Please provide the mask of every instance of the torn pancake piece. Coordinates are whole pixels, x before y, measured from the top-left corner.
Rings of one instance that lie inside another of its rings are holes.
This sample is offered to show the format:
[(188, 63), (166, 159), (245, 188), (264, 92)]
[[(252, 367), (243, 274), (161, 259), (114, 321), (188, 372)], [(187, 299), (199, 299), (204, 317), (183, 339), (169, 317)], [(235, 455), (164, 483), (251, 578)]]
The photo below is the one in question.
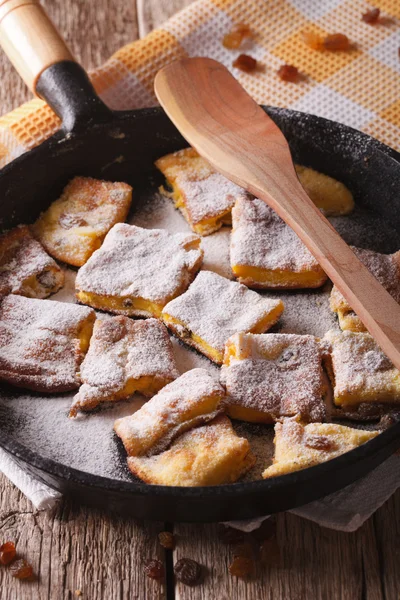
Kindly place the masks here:
[(277, 322), (284, 309), (282, 301), (270, 299), (250, 290), (245, 286), (227, 279), (211, 271), (201, 271), (185, 293), (167, 304), (162, 313), (162, 317), (166, 325), (187, 344), (194, 347), (210, 359), (218, 364), (222, 364), (226, 341), (237, 332), (263, 333)]
[(68, 183), (59, 199), (53, 202), (47, 210), (43, 212), (32, 228), (33, 234), (43, 245), (50, 255), (68, 264), (79, 267), (85, 263), (95, 250), (99, 248), (106, 234), (116, 223), (125, 221), (128, 214), (132, 198), (132, 187), (124, 182), (111, 182), (99, 180), (88, 177), (75, 177)]
[(33, 238), (27, 226), (19, 226), (0, 235), (0, 295), (16, 294), (28, 297), (41, 299), (57, 292), (64, 285), (64, 272), (54, 260), (47, 253), (38, 241)]
[(285, 419), (280, 423), (275, 424), (275, 437), (274, 441), (275, 449), (273, 464), (264, 471), (262, 475), (264, 479), (286, 474), (317, 465), (330, 460), (363, 444), (379, 435), (380, 431), (370, 431), (352, 428), (332, 423), (310, 423), (305, 425), (294, 419)]
[(232, 220), (233, 226), (230, 247), (230, 254), (231, 266), (233, 273), (241, 283), (253, 288), (282, 289), (318, 288), (326, 282), (327, 276), (318, 263), (294, 231), (279, 217), (275, 211), (258, 198), (242, 198), (237, 201), (232, 211)]
[(220, 415), (208, 423), (186, 432), (174, 441), (169, 449), (159, 454), (149, 457), (128, 457), (128, 466), (132, 473), (149, 484), (190, 487), (209, 486), (235, 482), (255, 464), (256, 460), (250, 449), (249, 440), (240, 437), (235, 433), (229, 419), (224, 415)]
[[(368, 250), (352, 247), (353, 251), (359, 259), (396, 301), (400, 305), (400, 251), (390, 255), (387, 255)], [(332, 311), (337, 313), (341, 329), (355, 332), (366, 331), (366, 328), (336, 286), (333, 286), (330, 299), (330, 306)]]
[(323, 344), (324, 359), (333, 389), (334, 405), (340, 408), (343, 416), (361, 419), (379, 418), (383, 411), (387, 412), (394, 408), (400, 409), (400, 373), (382, 351), (369, 333), (331, 330), (324, 335)]
[(172, 344), (166, 327), (157, 319), (152, 319), (134, 321), (128, 317), (119, 316), (96, 321), (88, 352), (80, 368), (81, 386), (71, 407), (70, 416), (75, 416), (79, 410), (90, 411), (101, 403), (126, 399), (136, 392), (150, 397), (179, 376), (173, 353)]
[(321, 421), (327, 418), (323, 396), (325, 391), (323, 376), (321, 351), (317, 339), (310, 335), (282, 334), (254, 334), (238, 333), (231, 337), (226, 344), (223, 366), (221, 370), (221, 381), (226, 388), (228, 397), (227, 413), (232, 418), (253, 422), (272, 423), (283, 417), (298, 415), (306, 421)]
[(220, 229), (223, 224), (231, 224), (231, 209), (237, 199), (246, 197), (246, 192), (242, 188), (235, 184), (213, 169), (211, 165), (192, 148), (188, 148), (163, 156), (154, 163), (165, 177), (168, 185), (173, 191), (169, 192), (162, 186), (160, 192), (172, 198), (175, 203), (175, 207), (179, 209), (194, 232), (203, 236), (208, 235)]
[(46, 393), (67, 391), (79, 387), (79, 366), (87, 351), (95, 319), (95, 312), (91, 309), (70, 303), (26, 298), (22, 296), (10, 295), (0, 299), (0, 380), (6, 381), (14, 385)]
[(339, 216), (349, 214), (354, 208), (354, 201), (353, 196), (349, 189), (342, 183), (335, 179), (327, 175), (305, 166), (295, 165), (296, 172), (303, 187), (316, 206), (321, 209), (326, 216)]
[(204, 369), (198, 368), (186, 372), (174, 381), (166, 386), (136, 412), (132, 415), (117, 420), (114, 425), (114, 430), (121, 439), (129, 456), (151, 455), (163, 451), (171, 442), (175, 438), (183, 432), (200, 424), (211, 420), (224, 409), (225, 399), (225, 392), (219, 382)]
[(108, 234), (102, 246), (79, 271), (76, 280), (76, 296), (80, 302), (104, 311), (131, 316), (160, 317), (163, 307), (171, 300), (186, 290), (202, 263), (203, 253), (200, 247), (200, 238), (194, 234), (180, 233), (172, 234), (164, 230), (156, 229), (146, 229), (126, 224), (116, 224)]

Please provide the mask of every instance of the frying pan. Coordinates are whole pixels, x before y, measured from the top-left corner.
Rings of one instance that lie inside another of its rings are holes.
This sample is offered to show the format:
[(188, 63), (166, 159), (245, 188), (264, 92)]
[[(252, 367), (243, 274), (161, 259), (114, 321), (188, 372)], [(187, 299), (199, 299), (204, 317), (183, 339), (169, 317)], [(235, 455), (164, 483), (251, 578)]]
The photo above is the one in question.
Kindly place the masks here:
[[(52, 107), (62, 121), (60, 130), (44, 143), (14, 160), (0, 171), (0, 224), (3, 231), (20, 223), (31, 223), (56, 198), (69, 179), (76, 175), (128, 182), (137, 188), (156, 176), (153, 163), (158, 157), (186, 146), (185, 141), (160, 108), (154, 108), (123, 112), (110, 111), (97, 96), (84, 70), (76, 63), (39, 5), (32, 0), (0, 0), (0, 36), (3, 47), (28, 85)], [(19, 432), (17, 423), (10, 429), (7, 409), (0, 413), (0, 445), (11, 454), (23, 469), (54, 488), (85, 503), (141, 518), (174, 521), (211, 521), (249, 518), (296, 507), (338, 490), (370, 472), (400, 446), (400, 422), (395, 424), (371, 441), (354, 450), (326, 463), (301, 471), (269, 480), (201, 488), (151, 486), (132, 480), (123, 481), (78, 470), (30, 449)], [(356, 202), (383, 218), (400, 232), (400, 154), (370, 137), (343, 125), (310, 115), (283, 109), (263, 107), (288, 139), (294, 160), (328, 174), (344, 182), (353, 192)], [(13, 393), (8, 386), (0, 388), (0, 398), (7, 401), (5, 406), (12, 406)], [(394, 252), (400, 245), (398, 240), (385, 250)]]

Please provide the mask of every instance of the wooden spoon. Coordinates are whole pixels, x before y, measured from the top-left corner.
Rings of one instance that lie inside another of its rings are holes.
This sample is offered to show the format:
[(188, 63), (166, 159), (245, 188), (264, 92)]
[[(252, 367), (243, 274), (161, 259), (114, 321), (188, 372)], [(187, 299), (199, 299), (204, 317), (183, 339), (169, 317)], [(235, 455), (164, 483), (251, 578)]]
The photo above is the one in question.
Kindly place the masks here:
[(400, 307), (361, 262), (309, 198), (300, 183), (295, 172), (288, 144), (281, 131), (222, 64), (207, 58), (187, 58), (169, 64), (158, 73), (155, 80), (155, 92), (164, 110), (188, 142), (221, 173), (271, 206), (296, 233), (315, 257), (321, 266), (343, 295), (382, 349), (398, 369), (400, 369)]

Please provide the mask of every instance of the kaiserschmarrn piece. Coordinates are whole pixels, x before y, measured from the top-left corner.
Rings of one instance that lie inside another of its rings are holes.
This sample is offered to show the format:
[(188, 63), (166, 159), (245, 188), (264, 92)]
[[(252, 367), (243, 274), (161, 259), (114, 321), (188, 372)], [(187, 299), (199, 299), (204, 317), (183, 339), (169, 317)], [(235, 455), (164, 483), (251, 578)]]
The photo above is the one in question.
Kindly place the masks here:
[(224, 415), (220, 415), (207, 424), (188, 431), (174, 441), (170, 448), (160, 454), (149, 457), (128, 457), (128, 465), (132, 473), (149, 484), (192, 487), (216, 485), (235, 482), (254, 465), (256, 459), (251, 452), (248, 440), (236, 435), (228, 418)]
[(53, 257), (73, 266), (82, 266), (88, 259), (100, 246), (105, 236), (112, 226), (125, 220), (129, 211), (132, 198), (132, 189), (130, 185), (120, 182), (115, 183), (84, 177), (74, 177), (64, 189), (59, 199), (53, 202), (47, 210), (43, 212), (32, 228), (33, 234)]
[(109, 319), (96, 321), (88, 352), (80, 368), (81, 386), (71, 408), (70, 416), (76, 416), (78, 410), (89, 411), (103, 402), (114, 402), (122, 399), (126, 399), (136, 392), (150, 397), (179, 376), (173, 353), (172, 344), (166, 328), (158, 319), (135, 320), (122, 316), (118, 316)]
[(223, 366), (221, 372), (221, 381), (226, 388), (228, 396), (227, 412), (230, 417), (246, 421), (255, 422), (272, 423), (281, 417), (298, 415), (307, 421), (318, 421), (325, 420), (325, 405), (323, 399), (324, 389), (321, 352), (320, 347), (315, 337), (310, 335), (280, 334), (252, 334), (238, 333), (231, 337), (226, 344)]
[(275, 424), (275, 453), (272, 465), (263, 472), (263, 478), (275, 477), (310, 467), (332, 459), (353, 449), (376, 437), (381, 432), (356, 429), (333, 423), (312, 423), (305, 425), (294, 419), (284, 419), (283, 422)]
[(315, 205), (327, 216), (337, 216), (349, 214), (354, 208), (354, 200), (351, 192), (344, 184), (331, 177), (326, 175), (311, 168), (298, 165), (295, 165), (296, 171), (301, 184)]
[[(390, 255), (381, 254), (373, 251), (352, 247), (352, 249), (359, 259), (400, 305), (400, 251)], [(366, 328), (338, 289), (334, 286), (331, 293), (330, 302), (331, 310), (338, 314), (339, 324), (342, 330), (359, 331), (366, 331)]]
[(117, 224), (108, 233), (101, 248), (95, 252), (85, 265), (79, 270), (76, 280), (77, 299), (82, 303), (104, 311), (131, 316), (151, 316), (160, 317), (163, 307), (171, 300), (186, 290), (201, 265), (203, 254), (200, 248), (200, 238), (192, 234), (181, 233), (171, 234), (164, 230), (154, 229), (146, 229), (126, 224)]
[(27, 226), (19, 226), (5, 233), (0, 236), (0, 295), (15, 294), (33, 298), (45, 298), (59, 290), (64, 285), (64, 272), (46, 252), (39, 242), (33, 238)]
[(273, 300), (259, 294), (236, 282), (231, 281), (211, 271), (201, 271), (186, 292), (166, 305), (162, 313), (162, 317), (167, 326), (186, 343), (194, 347), (210, 359), (218, 364), (222, 364), (226, 342), (234, 334), (238, 332), (263, 333), (277, 322), (284, 309), (283, 303), (279, 300)]
[(186, 372), (177, 379), (163, 388), (140, 409), (132, 415), (117, 420), (114, 425), (114, 430), (121, 439), (129, 456), (151, 455), (162, 451), (168, 447), (172, 440), (185, 431), (205, 422), (212, 420), (215, 416), (224, 410), (225, 398), (225, 392), (220, 383), (204, 369), (197, 368)]
[(274, 288), (283, 289), (314, 288), (319, 287), (325, 283), (327, 276), (318, 263), (297, 235), (275, 212), (260, 199), (242, 198), (237, 201), (232, 211), (232, 219), (233, 225), (230, 248), (231, 269), (240, 282), (250, 287), (259, 288)]
[(378, 346), (370, 334), (359, 332), (329, 330), (324, 337), (324, 345), (325, 361), (333, 389), (335, 406), (340, 408), (343, 416), (362, 420), (379, 417), (383, 412), (388, 412), (397, 402), (397, 409), (399, 408), (400, 398), (400, 373)]
[(231, 210), (236, 200), (247, 196), (245, 191), (219, 173), (215, 172), (211, 165), (192, 148), (186, 149), (167, 155), (157, 160), (155, 164), (165, 177), (171, 192), (166, 191), (164, 187), (159, 188), (162, 193), (172, 198), (176, 206), (181, 212), (195, 233), (205, 236), (217, 231), (222, 225), (231, 223)]
[(14, 385), (46, 393), (67, 391), (79, 387), (79, 366), (88, 348), (96, 315), (93, 310), (70, 303), (33, 299), (15, 295), (10, 295), (0, 299), (0, 380), (6, 381)]

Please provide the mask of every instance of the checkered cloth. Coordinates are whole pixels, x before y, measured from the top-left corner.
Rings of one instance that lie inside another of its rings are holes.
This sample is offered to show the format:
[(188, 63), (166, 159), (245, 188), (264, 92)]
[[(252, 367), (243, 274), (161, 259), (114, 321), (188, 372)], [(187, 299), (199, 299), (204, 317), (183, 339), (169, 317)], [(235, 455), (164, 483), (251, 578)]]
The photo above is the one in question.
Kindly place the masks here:
[[(144, 38), (121, 48), (102, 66), (91, 73), (93, 84), (105, 103), (114, 109), (133, 109), (156, 104), (153, 88), (154, 75), (162, 66), (175, 59), (186, 56), (206, 56), (214, 58), (225, 64), (259, 103), (288, 107), (330, 118), (367, 132), (396, 149), (400, 149), (400, 81), (399, 77), (400, 17), (400, 0), (374, 0), (374, 6), (381, 9), (380, 23), (372, 25), (364, 23), (360, 17), (372, 6), (361, 0), (198, 0)], [(59, 120), (41, 100), (35, 99), (0, 118), (0, 166), (47, 138), (59, 127)], [(346, 34), (353, 43), (353, 49), (345, 52), (314, 51), (305, 45), (301, 34), (306, 31), (313, 31), (323, 35), (340, 32)], [(233, 24), (241, 22), (250, 26), (255, 35), (254, 41), (237, 51), (226, 50), (222, 45), (223, 35), (231, 30)], [(232, 68), (232, 62), (243, 51), (256, 58), (266, 68), (254, 74), (247, 74)], [(284, 63), (295, 65), (306, 77), (301, 83), (282, 82), (275, 72)]]

